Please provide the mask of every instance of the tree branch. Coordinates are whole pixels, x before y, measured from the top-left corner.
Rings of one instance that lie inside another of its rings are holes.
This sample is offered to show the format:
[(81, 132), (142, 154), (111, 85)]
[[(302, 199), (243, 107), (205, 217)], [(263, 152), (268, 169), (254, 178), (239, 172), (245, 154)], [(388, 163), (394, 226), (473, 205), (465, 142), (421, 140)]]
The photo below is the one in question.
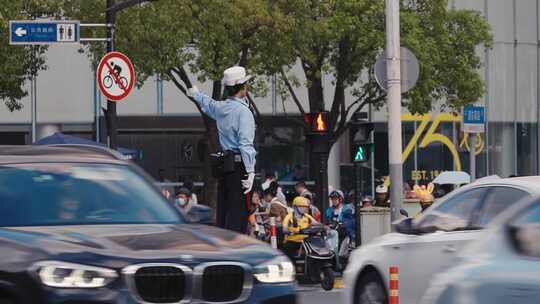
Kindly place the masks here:
[(257, 117), (257, 118), (261, 116), (260, 112), (258, 108), (254, 102), (254, 101), (249, 93), (247, 94), (247, 98), (250, 104), (253, 108)]
[(293, 99), (299, 110), (302, 115), (305, 115), (305, 111), (297, 96), (294, 91), (294, 89), (290, 83), (286, 75), (284, 70), (282, 68), (280, 73)]
[(238, 64), (238, 65), (242, 67), (246, 67), (247, 63), (248, 56), (249, 50), (250, 49), (246, 46), (245, 46), (242, 48), (240, 60)]
[(182, 67), (173, 67), (171, 70), (177, 74), (184, 83), (187, 88), (191, 88), (192, 86), (192, 84), (184, 68)]
[[(345, 112), (345, 113), (346, 114), (341, 117), (340, 123), (337, 129), (332, 135), (330, 142), (333, 144), (342, 136), (344, 132), (348, 129), (347, 122), (348, 115), (353, 106), (358, 103), (361, 99), (359, 99), (349, 106)], [(366, 105), (371, 103), (366, 100), (360, 104), (355, 110), (355, 112), (361, 109)]]
[(169, 77), (177, 87), (191, 102), (195, 104), (200, 113), (204, 115), (201, 108), (197, 102), (192, 98), (187, 95), (187, 90), (176, 78), (170, 70), (167, 74)]

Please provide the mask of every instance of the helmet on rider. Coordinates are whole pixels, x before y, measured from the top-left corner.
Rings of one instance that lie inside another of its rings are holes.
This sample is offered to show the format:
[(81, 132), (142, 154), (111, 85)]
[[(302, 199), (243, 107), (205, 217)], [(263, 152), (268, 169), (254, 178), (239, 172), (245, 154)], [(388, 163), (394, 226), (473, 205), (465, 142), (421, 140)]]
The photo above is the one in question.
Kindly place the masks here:
[(333, 190), (329, 195), (329, 197), (331, 201), (333, 206), (337, 206), (342, 203), (344, 202), (344, 195), (342, 191), (338, 190)]
[(306, 198), (299, 196), (297, 196), (293, 201), (293, 205), (298, 212), (303, 215), (303, 214), (308, 212), (309, 208), (309, 202)]
[(416, 193), (419, 198), (421, 207), (422, 208), (422, 212), (428, 208), (433, 204), (434, 200), (434, 198), (432, 194), (434, 189), (434, 185), (430, 183), (427, 187), (425, 186), (420, 186), (416, 185), (414, 188), (415, 193)]

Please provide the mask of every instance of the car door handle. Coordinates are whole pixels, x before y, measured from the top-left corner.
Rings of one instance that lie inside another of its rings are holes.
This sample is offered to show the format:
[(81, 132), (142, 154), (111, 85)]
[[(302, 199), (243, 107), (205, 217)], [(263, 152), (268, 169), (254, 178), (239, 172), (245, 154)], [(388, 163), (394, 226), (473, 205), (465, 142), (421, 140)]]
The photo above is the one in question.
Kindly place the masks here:
[(442, 251), (446, 253), (455, 253), (457, 251), (456, 247), (451, 245), (448, 245), (444, 247)]
[(398, 250), (400, 249), (400, 246), (395, 245), (391, 247), (393, 248), (391, 249)]

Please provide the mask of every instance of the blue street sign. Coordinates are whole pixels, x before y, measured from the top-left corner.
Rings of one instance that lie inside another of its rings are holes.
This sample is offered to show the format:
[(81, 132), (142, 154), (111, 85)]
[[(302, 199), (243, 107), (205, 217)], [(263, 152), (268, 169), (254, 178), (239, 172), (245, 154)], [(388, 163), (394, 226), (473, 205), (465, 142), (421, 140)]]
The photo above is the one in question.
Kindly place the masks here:
[(465, 106), (463, 109), (463, 120), (462, 118), (463, 131), (469, 133), (484, 133), (485, 117), (485, 107), (481, 106)]
[(20, 44), (24, 45), (35, 44), (75, 43), (79, 42), (80, 32), (80, 25), (79, 21), (42, 21), (25, 20), (21, 21), (9, 21), (10, 31), (10, 44)]

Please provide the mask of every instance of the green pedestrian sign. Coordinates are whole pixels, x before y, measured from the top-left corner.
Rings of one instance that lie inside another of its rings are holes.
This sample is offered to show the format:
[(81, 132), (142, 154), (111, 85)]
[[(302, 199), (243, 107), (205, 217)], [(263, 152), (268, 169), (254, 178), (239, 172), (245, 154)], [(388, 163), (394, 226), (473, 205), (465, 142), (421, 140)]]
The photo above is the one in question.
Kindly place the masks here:
[(370, 146), (371, 148), (371, 144), (360, 144), (362, 145), (357, 145), (354, 151), (354, 156), (353, 160), (354, 162), (358, 162), (360, 163), (369, 161), (371, 151)]

